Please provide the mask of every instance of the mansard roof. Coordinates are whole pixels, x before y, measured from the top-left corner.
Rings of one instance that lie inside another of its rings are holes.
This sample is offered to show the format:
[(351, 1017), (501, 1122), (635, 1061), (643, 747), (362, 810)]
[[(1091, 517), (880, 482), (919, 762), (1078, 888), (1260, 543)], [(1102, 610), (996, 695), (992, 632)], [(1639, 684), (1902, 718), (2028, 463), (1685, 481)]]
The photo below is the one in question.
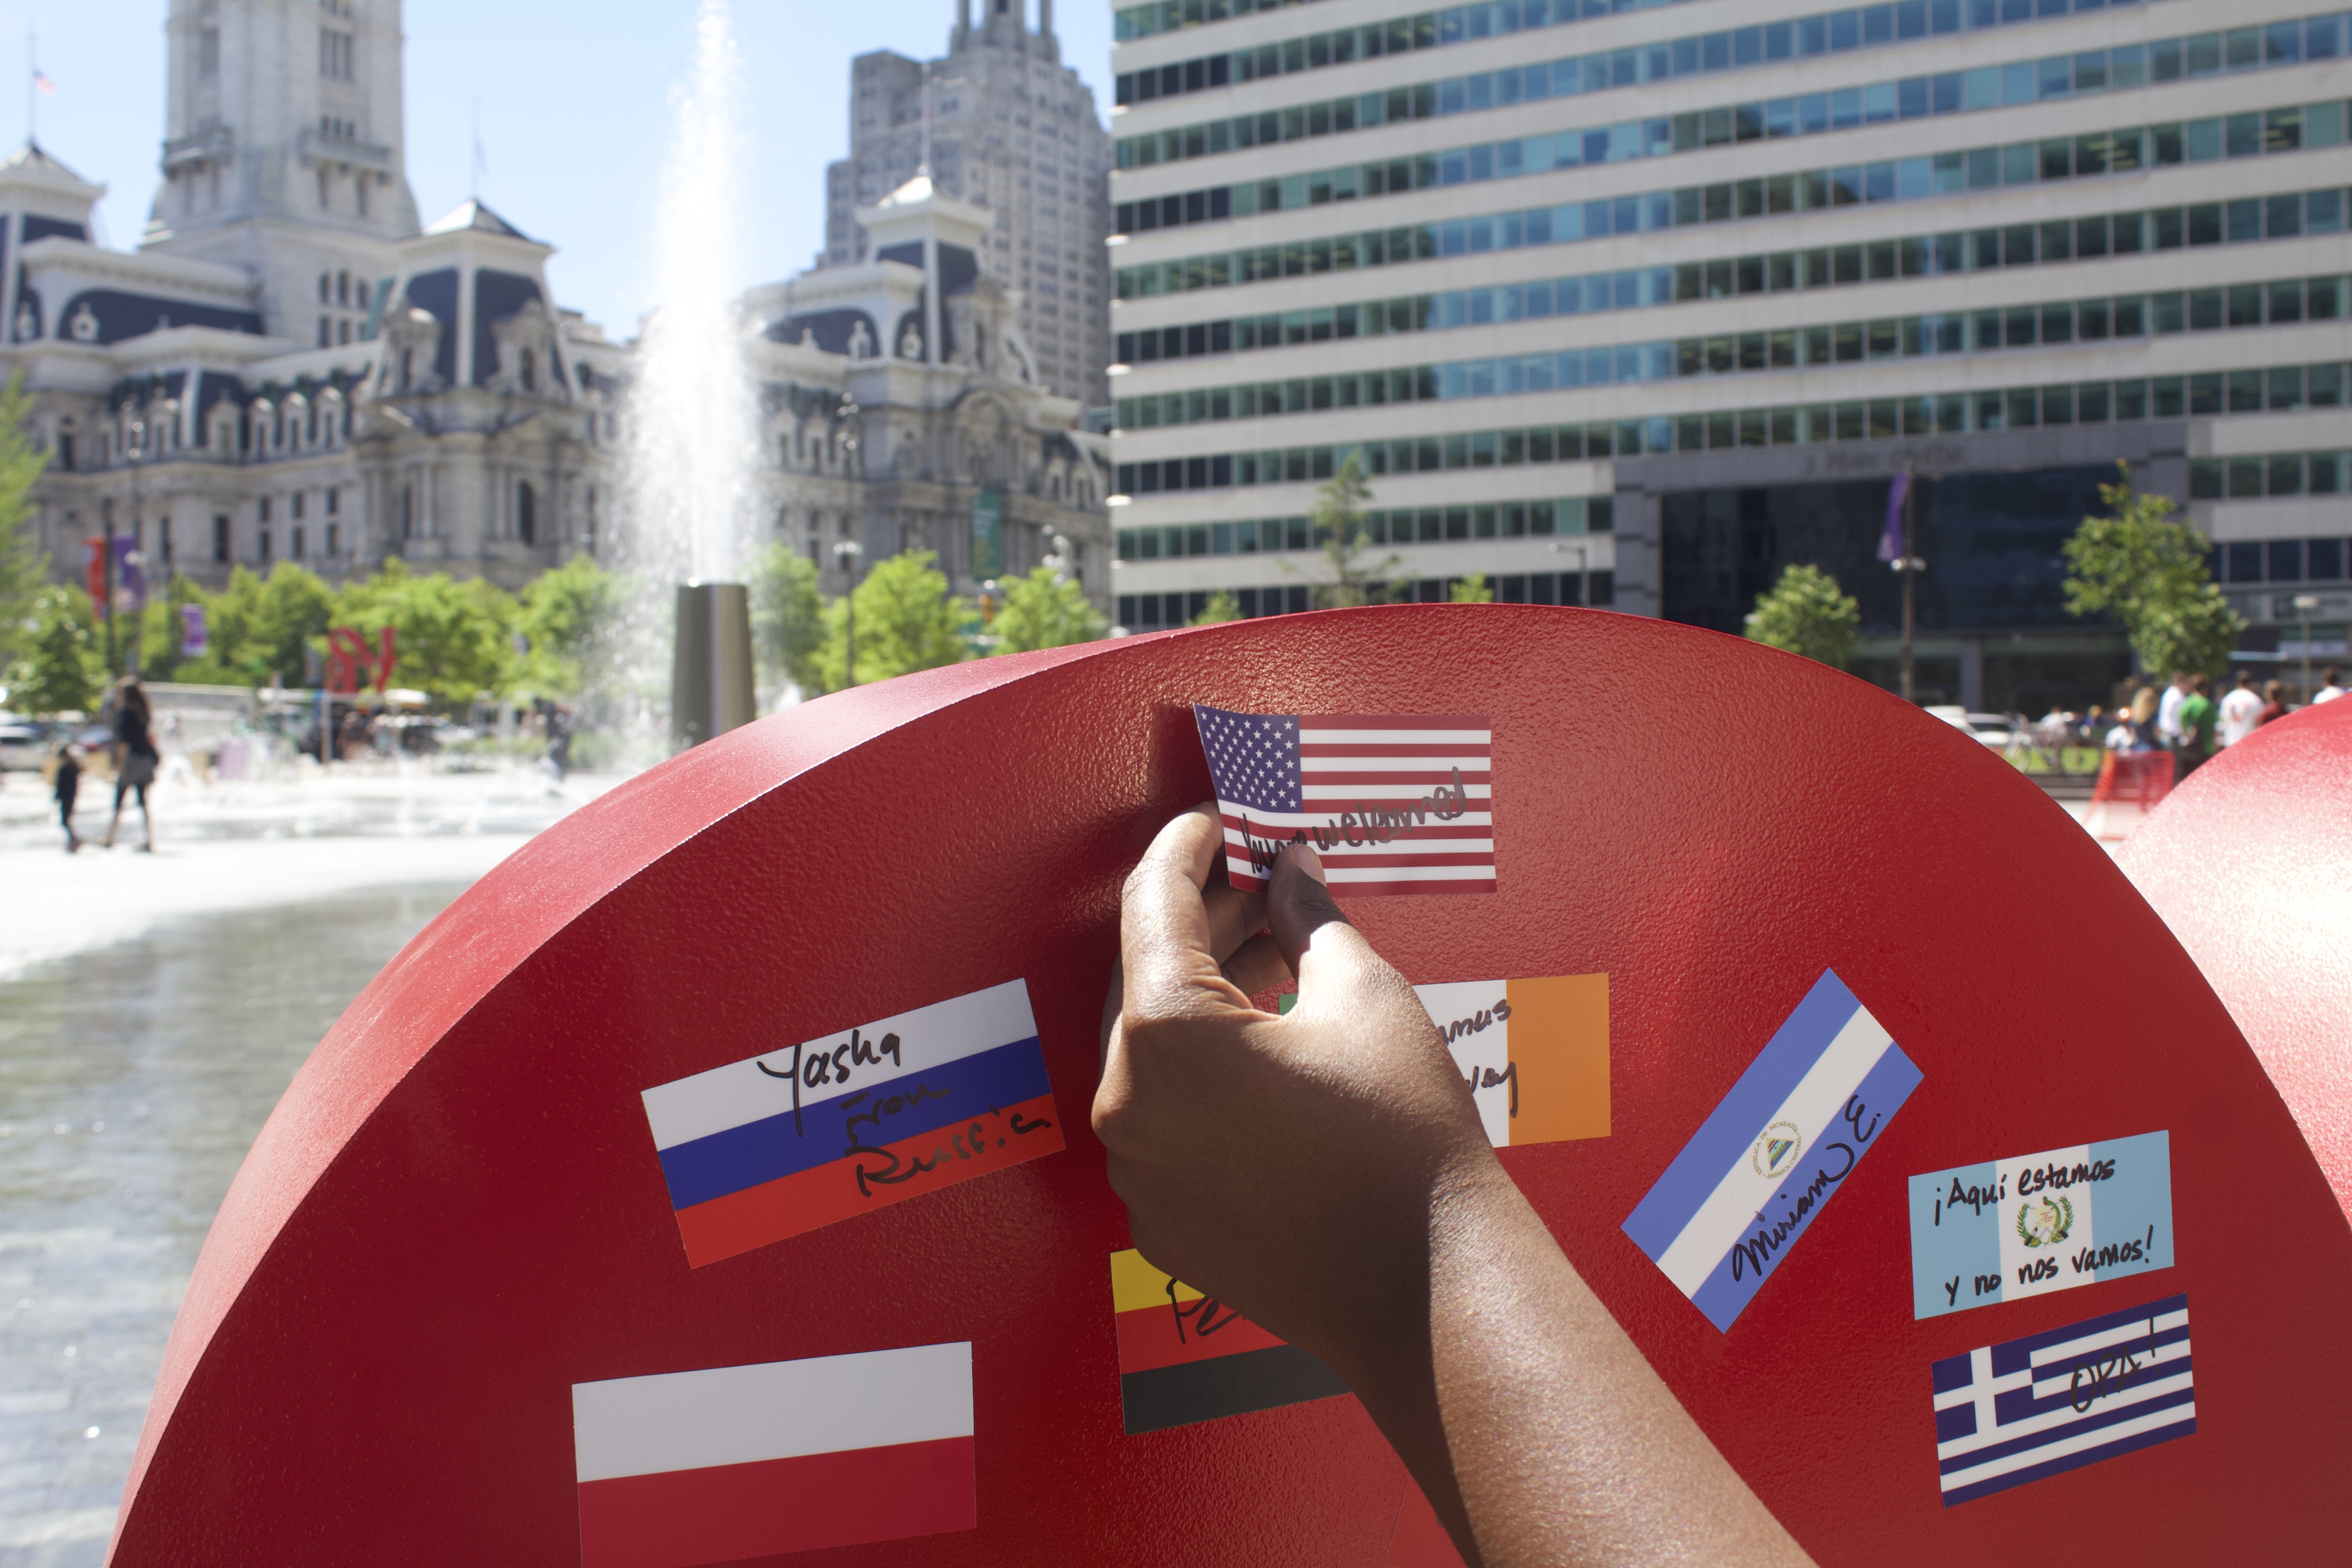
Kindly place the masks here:
[(489, 208), (478, 198), (469, 198), (446, 216), (424, 229), (425, 235), (435, 236), (474, 230), (538, 243)]

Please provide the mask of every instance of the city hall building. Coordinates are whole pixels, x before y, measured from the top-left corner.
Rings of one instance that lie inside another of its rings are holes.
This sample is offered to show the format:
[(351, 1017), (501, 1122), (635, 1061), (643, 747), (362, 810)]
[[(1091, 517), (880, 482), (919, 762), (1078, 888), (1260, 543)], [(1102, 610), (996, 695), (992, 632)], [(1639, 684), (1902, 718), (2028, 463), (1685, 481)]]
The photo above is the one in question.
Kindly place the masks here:
[(2060, 546), (2122, 460), (2141, 486), (2181, 500), (2216, 541), (2216, 565), (2257, 649), (2344, 636), (2352, 329), (2345, 247), (2352, 19), (2277, 0), (1921, 0), (1843, 9), (1759, 1), (1504, 0), (1427, 13), (1357, 0), (1253, 8), (1246, 0), (1162, 0), (1117, 13), (1112, 256), (1118, 616), (1136, 630), (1182, 623), (1223, 588), (1251, 615), (1305, 608), (1321, 571), (1306, 521), (1318, 486), (1354, 455), (1370, 479), (1373, 546), (1415, 598), (1482, 573), (1504, 601), (1600, 605), (1731, 631), (1788, 563), (1819, 563), (1862, 602), (1864, 673), (1892, 683), (1899, 583), (1874, 556), (1893, 475), (1913, 473), (1923, 697), (2031, 710), (2104, 692), (2129, 666), (2120, 632), (2063, 613)]
[[(216, 587), (234, 571), (294, 563), (332, 580), (373, 571), (388, 559), (515, 586), (581, 552), (610, 561), (627, 521), (626, 452), (636, 350), (552, 300), (545, 268), (554, 250), (476, 199), (422, 225), (405, 175), (400, 0), (323, 0), (289, 10), (280, 0), (169, 0), (165, 141), (151, 218), (134, 253), (95, 245), (90, 215), (105, 189), (31, 142), (0, 168), (0, 373), (21, 374), (33, 396), (32, 435), (49, 455), (28, 521), (59, 580), (82, 581), (86, 540), (112, 537), (155, 584), (173, 572)], [(770, 535), (820, 564), (831, 592), (848, 586), (835, 545), (855, 540), (867, 565), (908, 547), (934, 549), (960, 592), (1055, 557), (1108, 602), (1108, 440), (1086, 429), (1076, 351), (1087, 300), (1077, 282), (1037, 319), (1043, 349), (1024, 334), (1024, 287), (1045, 273), (1029, 242), (1100, 256), (1101, 201), (1062, 207), (1060, 174), (1078, 171), (1093, 105), (1055, 59), (1049, 16), (1038, 34), (1002, 4), (982, 27), (959, 22), (950, 84), (983, 81), (974, 105), (1024, 104), (1016, 151), (1054, 167), (1056, 195), (1024, 194), (1015, 226), (1004, 222), (1002, 135), (975, 148), (972, 200), (955, 200), (918, 170), (846, 214), (857, 243), (820, 268), (744, 296), (762, 426), (756, 502)]]

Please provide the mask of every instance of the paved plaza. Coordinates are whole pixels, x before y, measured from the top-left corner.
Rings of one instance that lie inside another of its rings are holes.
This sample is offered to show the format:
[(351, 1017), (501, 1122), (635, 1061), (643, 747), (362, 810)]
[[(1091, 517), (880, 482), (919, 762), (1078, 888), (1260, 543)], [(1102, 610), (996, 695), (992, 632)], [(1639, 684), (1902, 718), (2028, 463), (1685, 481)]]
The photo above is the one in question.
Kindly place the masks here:
[[(134, 815), (111, 852), (91, 847), (68, 858), (37, 780), (11, 773), (0, 794), (0, 1568), (83, 1568), (101, 1562), (170, 1327), (209, 1225), (244, 1154), (298, 1067), (361, 988), (433, 915), (535, 832), (616, 781), (577, 777), (561, 787), (532, 769), (472, 774), (302, 772), (274, 781), (158, 789), (158, 854), (142, 855)], [(89, 794), (80, 831), (102, 836), (110, 795)]]

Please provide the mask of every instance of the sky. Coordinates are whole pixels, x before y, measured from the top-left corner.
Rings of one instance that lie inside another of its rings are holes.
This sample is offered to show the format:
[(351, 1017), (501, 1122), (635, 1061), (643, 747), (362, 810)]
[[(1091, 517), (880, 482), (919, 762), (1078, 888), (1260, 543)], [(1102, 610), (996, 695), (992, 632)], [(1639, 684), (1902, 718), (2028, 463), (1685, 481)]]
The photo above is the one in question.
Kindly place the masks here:
[[(468, 196), (476, 102), (488, 168), (478, 182), (482, 199), (523, 231), (559, 248), (549, 268), (556, 299), (626, 339), (652, 303), (648, 229), (673, 125), (671, 90), (689, 71), (697, 0), (405, 0), (408, 174), (423, 223), (430, 223)], [(746, 285), (785, 278), (807, 267), (823, 240), (823, 166), (846, 153), (847, 65), (856, 55), (884, 47), (920, 58), (944, 52), (955, 0), (730, 0), (749, 111), (751, 207)], [(57, 89), (36, 103), (42, 146), (86, 178), (107, 184), (97, 237), (119, 249), (136, 246), (153, 192), (163, 123), (163, 0), (0, 0), (0, 128), (12, 147), (21, 139), (31, 93), (27, 33), (38, 29), (39, 65)], [(1108, 119), (1110, 2), (1063, 3), (1056, 18), (1064, 57), (1095, 90), (1098, 113)]]

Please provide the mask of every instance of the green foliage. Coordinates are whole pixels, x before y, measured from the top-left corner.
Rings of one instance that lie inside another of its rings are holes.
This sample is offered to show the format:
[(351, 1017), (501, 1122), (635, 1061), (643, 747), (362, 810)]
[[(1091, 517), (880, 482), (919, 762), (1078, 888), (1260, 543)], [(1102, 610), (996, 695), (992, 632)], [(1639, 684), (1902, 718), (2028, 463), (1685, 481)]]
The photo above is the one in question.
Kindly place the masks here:
[[(507, 691), (516, 661), (511, 642), (516, 615), (516, 600), (486, 580), (456, 580), (445, 574), (415, 575), (395, 556), (375, 577), (352, 582), (335, 602), (332, 625), (353, 626), (373, 647), (383, 626), (394, 627), (396, 660), (391, 684), (425, 690), (440, 706), (460, 706), (480, 696)], [(558, 595), (548, 602), (548, 613), (552, 622)]]
[(1004, 579), (1003, 605), (990, 628), (997, 639), (996, 653), (1011, 653), (1060, 647), (1097, 639), (1108, 633), (1108, 621), (1087, 599), (1080, 584), (1060, 579), (1052, 568), (1041, 564), (1024, 576)]
[(1317, 584), (1313, 591), (1316, 608), (1359, 606), (1372, 602), (1376, 588), (1385, 597), (1396, 569), (1402, 564), (1402, 557), (1392, 554), (1369, 566), (1360, 558), (1371, 542), (1363, 508), (1372, 496), (1359, 454), (1351, 452), (1329, 481), (1320, 488), (1310, 513), (1311, 525), (1330, 573), (1330, 582)]
[(1456, 604), (1486, 604), (1495, 602), (1495, 594), (1484, 573), (1479, 572), (1453, 583), (1449, 590), (1449, 602)]
[(102, 638), (90, 598), (80, 587), (50, 585), (37, 588), (31, 597), (16, 658), (7, 671), (8, 704), (14, 710), (28, 714), (50, 714), (67, 710), (95, 711), (106, 681)]
[(152, 594), (138, 623), (139, 667), (144, 679), (158, 681), (197, 681), (199, 678), (186, 672), (196, 668), (197, 659), (182, 656), (184, 626), (182, 609), (189, 604), (206, 605), (207, 597), (199, 584), (174, 572), (162, 586), (161, 594)]
[(1812, 658), (1836, 668), (1846, 669), (1854, 657), (1859, 616), (1858, 601), (1843, 592), (1835, 577), (1809, 563), (1787, 566), (1777, 584), (1758, 598), (1756, 607), (1746, 618), (1746, 636), (1751, 640)]
[(35, 446), (26, 426), (32, 402), (16, 374), (0, 392), (0, 678), (32, 647), (37, 616), (37, 605), (49, 568), (47, 557), (28, 531), (33, 510), (27, 493), (47, 462), (47, 452)]
[(324, 647), (323, 637), (332, 621), (336, 597), (319, 576), (291, 563), (279, 563), (265, 578), (242, 566), (235, 568), (226, 587), (217, 595), (195, 596), (207, 609), (209, 647), (206, 655), (193, 660), (172, 660), (173, 679), (188, 682), (262, 687), (275, 675), (282, 685), (299, 687), (308, 679), (306, 650)]
[(752, 563), (750, 579), (751, 616), (757, 658), (763, 679), (786, 680), (808, 696), (820, 691), (818, 662), (825, 634), (824, 605), (818, 586), (817, 566), (780, 542), (768, 547)]
[(827, 604), (824, 617), (825, 640), (817, 658), (818, 684), (825, 691), (839, 689), (848, 683), (848, 608), (854, 596), (856, 615), (856, 679), (860, 685), (961, 661), (966, 651), (958, 628), (971, 612), (963, 601), (950, 596), (948, 579), (934, 568), (935, 552), (912, 550), (877, 563), (851, 595)]
[(620, 576), (597, 565), (588, 555), (579, 554), (561, 567), (543, 574), (525, 587), (514, 610), (515, 626), (523, 633), (528, 649), (520, 661), (515, 685), (525, 694), (571, 700), (606, 684), (614, 658), (625, 589)]
[(2209, 542), (2193, 524), (2175, 519), (2176, 506), (2168, 498), (2136, 491), (2126, 465), (2118, 463), (2118, 482), (2100, 487), (2108, 515), (2084, 519), (2063, 548), (2069, 570), (2064, 585), (2066, 607), (2077, 616), (2105, 613), (2123, 624), (2139, 669), (2158, 677), (2178, 669), (2220, 675), (2244, 626), (2212, 581), (2207, 563)]
[(1236, 599), (1229, 590), (1218, 589), (1213, 593), (1202, 612), (1192, 619), (1191, 625), (1197, 626), (1230, 622), (1244, 618)]

